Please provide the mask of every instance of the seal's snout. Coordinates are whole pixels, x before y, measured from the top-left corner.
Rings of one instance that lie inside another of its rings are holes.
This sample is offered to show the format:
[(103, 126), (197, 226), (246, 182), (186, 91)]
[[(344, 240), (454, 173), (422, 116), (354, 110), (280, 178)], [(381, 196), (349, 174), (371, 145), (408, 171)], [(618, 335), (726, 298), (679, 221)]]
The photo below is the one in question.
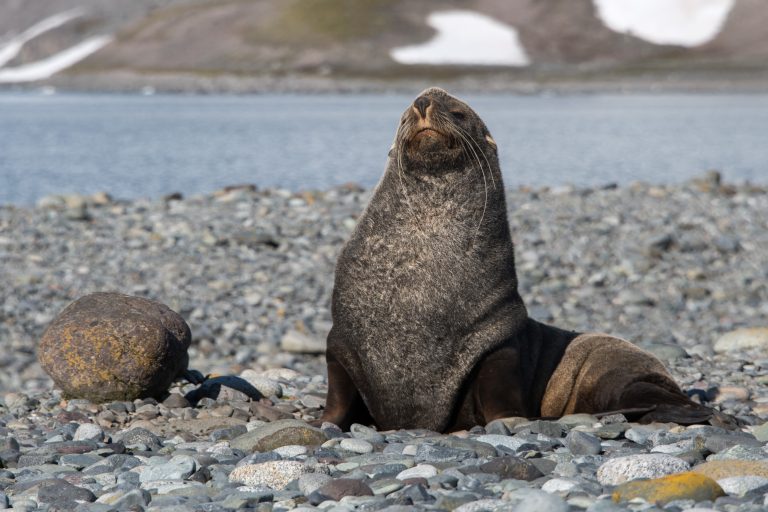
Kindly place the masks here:
[(427, 115), (427, 110), (431, 104), (431, 100), (424, 95), (417, 98), (414, 102), (413, 107), (422, 119), (426, 119)]

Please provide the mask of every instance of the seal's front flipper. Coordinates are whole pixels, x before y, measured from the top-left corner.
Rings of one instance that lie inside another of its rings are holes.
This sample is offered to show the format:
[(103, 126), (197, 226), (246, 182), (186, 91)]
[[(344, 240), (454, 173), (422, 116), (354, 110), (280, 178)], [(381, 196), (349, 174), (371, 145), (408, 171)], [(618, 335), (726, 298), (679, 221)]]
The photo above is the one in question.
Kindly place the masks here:
[(338, 425), (342, 430), (348, 431), (352, 423), (359, 423), (369, 425), (375, 423), (360, 394), (346, 370), (329, 352), (327, 356), (328, 382), (328, 391), (325, 410), (319, 421), (328, 422)]
[(522, 394), (524, 389), (521, 382), (520, 355), (518, 350), (510, 347), (504, 347), (486, 355), (478, 366), (474, 387), (476, 408), (486, 424), (496, 419), (517, 416), (528, 416)]

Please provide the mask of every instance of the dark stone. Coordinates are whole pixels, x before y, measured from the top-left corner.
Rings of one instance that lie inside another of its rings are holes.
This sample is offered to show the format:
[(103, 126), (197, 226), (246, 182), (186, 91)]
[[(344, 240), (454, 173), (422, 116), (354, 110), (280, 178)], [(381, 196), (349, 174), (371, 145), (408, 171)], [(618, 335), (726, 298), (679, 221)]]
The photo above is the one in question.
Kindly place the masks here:
[(762, 443), (751, 436), (735, 435), (730, 434), (720, 435), (714, 434), (716, 435), (706, 435), (705, 440), (705, 448), (714, 453), (720, 452), (738, 445), (749, 447), (762, 448)]
[(235, 425), (235, 426), (214, 430), (210, 435), (210, 439), (215, 442), (223, 440), (231, 440), (237, 437), (246, 433), (247, 429), (245, 425)]
[(406, 485), (421, 485), (426, 486), (428, 485), (428, 481), (426, 478), (422, 477), (413, 477), (411, 478), (407, 478), (402, 480), (402, 482)]
[(287, 413), (281, 411), (271, 406), (258, 402), (253, 402), (249, 404), (250, 411), (253, 417), (258, 420), (270, 422), (285, 419), (291, 419), (294, 417)]
[(608, 425), (622, 423), (627, 423), (627, 419), (624, 415), (619, 413), (603, 415), (596, 415), (600, 420), (603, 425)]
[(93, 441), (61, 441), (63, 442), (48, 443), (34, 450), (30, 453), (48, 453), (69, 454), (85, 454), (97, 450), (99, 447), (97, 443)]
[(314, 457), (320, 462), (326, 464), (337, 464), (344, 461), (338, 452), (330, 448), (326, 448), (318, 447), (313, 453)]
[(91, 491), (71, 484), (66, 482), (56, 482), (48, 485), (41, 486), (38, 492), (38, 501), (44, 503), (53, 503), (67, 501), (81, 501), (92, 502), (96, 500), (95, 496)]
[(283, 458), (279, 454), (273, 451), (268, 451), (266, 452), (257, 452), (252, 454), (245, 457), (237, 463), (237, 466), (252, 464), (259, 464), (264, 462), (280, 460)]
[(211, 478), (211, 473), (208, 467), (203, 467), (191, 475), (187, 480), (192, 481), (201, 482), (199, 483), (204, 483), (208, 482)]
[(552, 473), (557, 465), (555, 461), (549, 459), (543, 458), (533, 458), (528, 461), (535, 466), (539, 471), (545, 475), (548, 475)]
[(443, 446), (427, 444), (421, 444), (418, 447), (415, 457), (415, 462), (428, 462), (432, 463), (441, 462), (459, 462), (469, 458), (477, 457), (474, 451), (454, 448)]
[(436, 509), (453, 510), (465, 504), (481, 499), (478, 495), (470, 492), (464, 492), (458, 491), (456, 492), (452, 492), (448, 494), (439, 494), (435, 503)]
[(17, 463), (17, 467), (20, 468), (49, 464), (55, 464), (58, 460), (60, 456), (59, 454), (54, 454), (51, 453), (47, 454), (26, 454), (20, 456)]
[(648, 254), (653, 257), (660, 257), (664, 253), (671, 249), (675, 242), (675, 238), (670, 234), (662, 234), (648, 240), (647, 247)]
[(13, 464), (15, 465), (19, 459), (21, 455), (20, 451), (16, 450), (5, 450), (0, 452), (0, 465), (7, 466)]
[(55, 478), (44, 478), (42, 479), (34, 479), (21, 481), (17, 482), (6, 488), (6, 492), (10, 495), (18, 495), (37, 488), (38, 490), (44, 486), (60, 484), (70, 484), (63, 479)]
[(315, 491), (310, 494), (309, 499), (310, 503), (314, 505), (318, 505), (324, 501), (331, 500), (337, 501), (346, 496), (374, 496), (371, 488), (366, 484), (359, 480), (344, 478), (340, 478), (328, 482)]
[(562, 424), (550, 421), (540, 420), (535, 420), (530, 425), (530, 430), (532, 433), (539, 434), (554, 438), (561, 438), (568, 430), (566, 426)]
[(424, 485), (418, 484), (411, 484), (389, 495), (389, 497), (396, 500), (396, 502), (404, 504), (420, 504), (431, 503), (435, 501), (435, 497), (428, 492)]
[(511, 432), (505, 423), (501, 420), (494, 420), (486, 425), (485, 429), (488, 434), (505, 435), (510, 435)]
[(164, 406), (170, 408), (170, 409), (191, 407), (190, 402), (182, 395), (178, 393), (170, 393), (168, 397), (162, 402)]
[(85, 398), (95, 402), (118, 400), (131, 400), (136, 398), (163, 395), (176, 376), (187, 368), (188, 360), (187, 350), (191, 339), (189, 327), (181, 317), (163, 304), (143, 298), (114, 293), (94, 293), (80, 298), (65, 308), (46, 330), (39, 344), (38, 353), (40, 364), (67, 396)]
[(56, 420), (60, 423), (69, 423), (71, 422), (79, 424), (89, 422), (89, 418), (84, 413), (77, 411), (63, 411), (56, 416)]
[(506, 479), (510, 478), (520, 480), (532, 481), (544, 475), (537, 467), (527, 460), (514, 456), (503, 456), (490, 461), (479, 466), (470, 468), (469, 471), (478, 471), (486, 473), (491, 473), (499, 475), (501, 479)]
[(127, 413), (135, 411), (135, 405), (131, 402), (120, 401), (116, 401), (110, 403), (106, 405), (106, 408), (114, 412), (121, 413)]

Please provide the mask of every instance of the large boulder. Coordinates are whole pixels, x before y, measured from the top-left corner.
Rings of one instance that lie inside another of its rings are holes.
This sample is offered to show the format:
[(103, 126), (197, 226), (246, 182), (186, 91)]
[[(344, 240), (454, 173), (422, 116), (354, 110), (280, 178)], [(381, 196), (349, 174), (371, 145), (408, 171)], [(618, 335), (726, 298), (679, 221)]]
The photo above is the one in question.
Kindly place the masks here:
[(77, 300), (65, 308), (46, 330), (39, 344), (38, 357), (41, 365), (67, 397), (88, 399), (95, 402), (153, 397), (158, 397), (164, 394), (175, 377), (188, 368), (188, 350), (191, 337), (190, 329), (182, 317), (163, 304), (148, 299), (109, 292), (90, 294)]

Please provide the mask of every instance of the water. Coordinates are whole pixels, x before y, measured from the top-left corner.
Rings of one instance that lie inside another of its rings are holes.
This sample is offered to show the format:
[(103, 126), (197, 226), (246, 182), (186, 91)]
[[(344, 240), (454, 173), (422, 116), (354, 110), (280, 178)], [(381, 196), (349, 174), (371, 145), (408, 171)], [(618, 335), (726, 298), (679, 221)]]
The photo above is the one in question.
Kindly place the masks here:
[[(0, 98), (0, 203), (31, 204), (44, 195), (106, 191), (118, 198), (155, 197), (178, 191), (186, 194), (207, 193), (227, 185), (246, 183), (293, 189), (323, 189), (350, 181), (371, 187), (381, 175), (400, 114), (413, 98), (397, 95), (138, 96), (82, 94), (52, 95), (1, 93)], [(656, 183), (679, 182), (710, 169), (720, 169), (730, 181), (768, 182), (768, 95), (582, 95), (561, 97), (477, 96), (466, 98), (486, 121), (498, 144), (506, 185), (598, 185), (639, 180)]]

